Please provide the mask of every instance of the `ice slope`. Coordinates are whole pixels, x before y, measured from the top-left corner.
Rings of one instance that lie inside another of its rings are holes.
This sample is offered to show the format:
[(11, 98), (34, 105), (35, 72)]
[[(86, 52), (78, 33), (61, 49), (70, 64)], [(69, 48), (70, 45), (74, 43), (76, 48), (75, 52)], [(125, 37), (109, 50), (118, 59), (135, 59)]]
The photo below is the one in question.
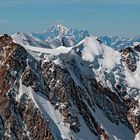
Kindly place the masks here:
[[(122, 124), (116, 125), (114, 123), (110, 122), (111, 121), (107, 118), (106, 117), (103, 112), (99, 109), (96, 109), (95, 113), (94, 111), (93, 113), (93, 117), (94, 115), (96, 119), (99, 123), (100, 124), (101, 124), (103, 128), (105, 128), (107, 132), (109, 135), (110, 137), (111, 135), (111, 140), (123, 140), (127, 139), (128, 140), (132, 140), (134, 137), (132, 131), (126, 127), (126, 126)], [(90, 108), (89, 105), (88, 107)]]
[(54, 55), (58, 55), (62, 53), (63, 54), (68, 53), (72, 48), (73, 47), (66, 48), (65, 46), (61, 46), (55, 49), (49, 49), (37, 47), (25, 45), (23, 45), (24, 48), (31, 51), (36, 52), (50, 54)]
[(51, 48), (51, 47), (48, 43), (44, 41), (39, 39), (32, 36), (27, 33), (25, 33), (19, 32), (21, 33), (16, 33), (10, 36), (14, 39), (12, 40), (16, 40), (14, 41), (18, 43), (21, 45), (28, 45), (42, 47), (47, 48)]

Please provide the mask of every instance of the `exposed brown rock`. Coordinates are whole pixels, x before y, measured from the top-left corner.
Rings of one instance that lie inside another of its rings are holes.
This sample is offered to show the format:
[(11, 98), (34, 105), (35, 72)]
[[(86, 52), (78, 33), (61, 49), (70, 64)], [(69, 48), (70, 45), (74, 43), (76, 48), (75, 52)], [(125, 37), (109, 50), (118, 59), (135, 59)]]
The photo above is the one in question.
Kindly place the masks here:
[(137, 45), (133, 48), (137, 51), (140, 52), (140, 43), (139, 45)]
[(129, 47), (123, 50), (122, 51), (122, 57), (126, 65), (130, 71), (134, 72), (135, 71), (137, 67), (136, 60), (133, 49)]
[[(25, 102), (17, 102), (15, 99), (14, 93), (18, 94), (20, 93), (13, 91), (16, 87), (18, 92), (19, 85), (19, 81), (18, 79), (20, 75), (18, 74), (24, 72), (25, 69), (27, 69), (27, 61), (26, 59), (28, 54), (24, 48), (23, 48), (19, 45), (14, 43), (12, 39), (7, 35), (3, 35), (5, 36), (0, 37), (0, 46), (2, 54), (0, 59), (1, 63), (0, 70), (0, 114), (3, 121), (3, 124), (4, 132), (0, 137), (0, 139), (4, 139), (6, 140), (14, 138), (14, 139), (21, 140), (26, 140), (30, 139), (37, 140), (52, 140), (54, 139), (50, 130), (46, 119), (45, 121), (42, 115), (39, 111), (39, 110), (35, 108), (34, 104), (30, 101), (30, 99), (25, 100)], [(31, 81), (29, 81), (29, 76), (27, 80), (26, 78), (26, 82), (29, 82), (30, 85), (32, 85)], [(17, 83), (14, 88), (13, 89), (13, 84), (14, 82), (18, 82)], [(31, 75), (35, 75), (33, 71), (30, 71)]]

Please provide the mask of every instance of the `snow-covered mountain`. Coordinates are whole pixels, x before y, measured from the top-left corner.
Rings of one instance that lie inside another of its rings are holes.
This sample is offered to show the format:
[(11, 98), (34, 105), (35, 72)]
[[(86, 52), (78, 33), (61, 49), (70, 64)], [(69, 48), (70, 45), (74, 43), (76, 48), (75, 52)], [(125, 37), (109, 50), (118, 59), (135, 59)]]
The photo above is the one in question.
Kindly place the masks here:
[(84, 30), (80, 30), (66, 27), (62, 25), (55, 25), (53, 26), (46, 31), (41, 33), (30, 33), (32, 36), (40, 39), (49, 43), (52, 47), (53, 48), (54, 48), (58, 47), (62, 45), (67, 46), (67, 47), (76, 45), (78, 43), (87, 36), (89, 35), (88, 31)]
[[(15, 39), (23, 43), (24, 44), (28, 44), (34, 46), (39, 46), (49, 48), (56, 48), (60, 46), (64, 46), (68, 47), (73, 46), (77, 44), (85, 38), (85, 37), (90, 35), (90, 33), (88, 31), (84, 30), (80, 30), (72, 28), (69, 28), (62, 25), (54, 25), (46, 31), (39, 33), (32, 33), (34, 32), (28, 33), (17, 33), (11, 36)], [(121, 49), (133, 46), (137, 43), (140, 43), (140, 36), (128, 38), (128, 37), (109, 36), (99, 36), (98, 39), (99, 40), (108, 46), (109, 46), (116, 50), (121, 50)]]
[(111, 36), (100, 36), (99, 39), (105, 44), (115, 49), (115, 50), (119, 50), (125, 48), (133, 46), (135, 43), (139, 42), (140, 44), (140, 36), (128, 38), (129, 37), (125, 37)]
[(103, 44), (96, 36), (87, 36), (76, 45), (70, 47), (60, 46), (56, 48), (51, 48), (39, 47), (21, 42), (21, 40), (13, 37), (13, 40), (9, 35), (5, 35), (0, 38), (0, 92), (1, 96), (0, 101), (0, 139), (29, 140), (99, 140), (140, 140), (140, 70), (139, 68), (140, 64), (140, 45), (129, 47), (120, 51), (116, 51), (108, 46)]
[(50, 44), (47, 43), (47, 42), (34, 37), (27, 33), (28, 34), (20, 32), (18, 33), (14, 33), (16, 34), (11, 35), (12, 38), (20, 44), (24, 45), (28, 45), (40, 47), (51, 48)]
[(46, 31), (45, 32), (37, 33), (16, 33), (12, 35), (12, 39), (13, 38), (18, 41), (18, 43), (25, 45), (38, 46), (48, 48), (56, 48), (60, 46), (64, 46), (68, 47), (73, 46), (80, 42), (82, 40), (87, 36), (89, 35), (88, 31), (84, 30), (86, 31), (76, 29), (68, 28), (64, 26), (60, 25), (54, 25)]

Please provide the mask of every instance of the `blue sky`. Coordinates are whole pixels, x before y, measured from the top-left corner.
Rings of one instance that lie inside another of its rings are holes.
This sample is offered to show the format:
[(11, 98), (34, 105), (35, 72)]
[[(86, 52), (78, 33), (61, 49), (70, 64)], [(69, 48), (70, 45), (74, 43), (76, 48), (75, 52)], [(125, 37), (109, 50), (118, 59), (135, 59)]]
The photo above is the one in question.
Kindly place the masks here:
[(34, 31), (35, 32), (40, 32), (45, 30), (54, 24), (62, 24), (67, 26), (71, 26), (75, 28), (83, 29), (87, 29), (91, 33), (97, 35), (102, 35), (106, 34), (109, 35), (132, 36), (140, 35), (140, 0), (0, 0), (0, 34), (7, 33), (12, 33), (21, 31), (24, 32)]

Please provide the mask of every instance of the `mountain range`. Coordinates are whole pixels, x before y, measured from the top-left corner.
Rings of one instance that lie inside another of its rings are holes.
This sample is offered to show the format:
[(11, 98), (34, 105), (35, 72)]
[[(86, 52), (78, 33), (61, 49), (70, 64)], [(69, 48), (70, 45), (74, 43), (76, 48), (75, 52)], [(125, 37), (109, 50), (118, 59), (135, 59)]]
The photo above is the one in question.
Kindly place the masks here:
[(41, 33), (16, 33), (10, 36), (6, 34), (0, 37), (0, 96), (0, 139), (3, 140), (140, 140), (140, 67), (140, 45), (138, 36), (132, 39), (115, 37), (106, 37), (108, 36), (97, 37), (92, 35), (86, 31), (74, 29), (70, 29), (61, 25), (57, 25), (52, 27), (45, 32)]
[[(72, 28), (69, 28), (62, 25), (54, 25), (46, 31), (38, 33), (32, 33), (34, 32), (26, 33), (17, 33), (12, 35), (13, 37), (18, 38), (18, 42), (19, 40), (24, 42), (21, 43), (28, 44), (35, 46), (47, 47), (55, 48), (60, 46), (64, 46), (68, 47), (73, 46), (77, 44), (81, 41), (87, 36), (90, 36), (90, 33), (86, 30), (80, 30)], [(132, 37), (128, 37), (110, 36), (105, 35), (103, 36), (97, 36), (99, 40), (100, 40), (105, 44), (108, 46), (112, 47), (113, 49), (118, 50), (129, 47), (133, 46), (136, 43), (140, 42), (140, 36)]]

